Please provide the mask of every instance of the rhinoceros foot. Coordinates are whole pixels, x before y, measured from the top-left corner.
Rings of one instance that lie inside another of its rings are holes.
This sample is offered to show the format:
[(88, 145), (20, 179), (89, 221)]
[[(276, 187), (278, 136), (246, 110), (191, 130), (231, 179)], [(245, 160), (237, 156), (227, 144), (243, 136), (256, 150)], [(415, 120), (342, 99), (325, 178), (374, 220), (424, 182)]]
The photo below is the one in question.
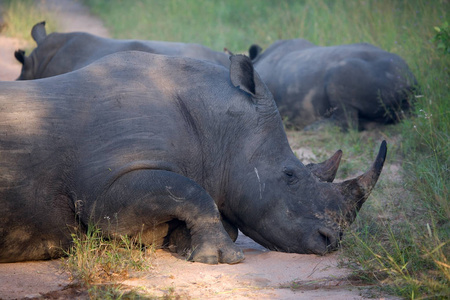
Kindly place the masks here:
[(167, 244), (167, 248), (171, 251), (183, 256), (187, 256), (190, 261), (200, 262), (210, 264), (225, 263), (232, 264), (237, 263), (243, 260), (244, 256), (242, 252), (234, 243), (230, 243), (228, 237), (229, 235), (232, 241), (237, 240), (237, 228), (236, 228), (226, 221), (222, 220), (222, 223), (228, 236), (224, 236), (224, 240), (219, 238), (209, 239), (203, 238), (204, 241), (197, 243), (204, 243), (203, 246), (192, 247), (191, 231), (187, 228), (185, 224), (177, 224), (177, 227), (171, 231)]
[(239, 263), (244, 259), (244, 255), (241, 249), (235, 245), (219, 220), (215, 220), (211, 222), (204, 222), (200, 232), (196, 232), (197, 230), (193, 228), (190, 228), (191, 238), (191, 252), (188, 256), (188, 261), (200, 262), (210, 264), (226, 263), (231, 264)]
[(218, 246), (214, 243), (207, 243), (193, 249), (188, 258), (189, 261), (198, 262), (209, 264), (215, 264), (222, 263), (235, 264), (240, 262), (244, 260), (244, 255), (241, 249), (234, 245), (234, 243), (229, 243), (222, 245)]

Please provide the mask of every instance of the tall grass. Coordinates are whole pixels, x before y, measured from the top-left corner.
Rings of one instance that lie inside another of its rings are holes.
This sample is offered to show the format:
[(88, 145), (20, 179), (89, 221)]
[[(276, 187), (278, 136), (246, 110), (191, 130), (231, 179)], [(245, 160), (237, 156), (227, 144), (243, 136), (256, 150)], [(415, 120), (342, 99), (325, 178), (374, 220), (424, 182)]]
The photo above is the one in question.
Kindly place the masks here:
[[(135, 1), (130, 5), (129, 1), (117, 0), (108, 1), (100, 0), (84, 0), (94, 11), (101, 16), (116, 38), (134, 38), (202, 43), (219, 51), (225, 46), (236, 51), (246, 51), (251, 43), (258, 43), (265, 48), (278, 39), (304, 38), (323, 46), (347, 43), (364, 42), (372, 43), (390, 51), (398, 52), (404, 50), (416, 52), (429, 49), (432, 45), (428, 42), (433, 26), (445, 19), (449, 6), (447, 1), (347, 1), (343, 0), (295, 1), (279, 1), (197, 0), (193, 1), (171, 0), (162, 1), (148, 0)], [(413, 48), (405, 49), (409, 42), (415, 43)], [(424, 41), (423, 36), (429, 36)]]

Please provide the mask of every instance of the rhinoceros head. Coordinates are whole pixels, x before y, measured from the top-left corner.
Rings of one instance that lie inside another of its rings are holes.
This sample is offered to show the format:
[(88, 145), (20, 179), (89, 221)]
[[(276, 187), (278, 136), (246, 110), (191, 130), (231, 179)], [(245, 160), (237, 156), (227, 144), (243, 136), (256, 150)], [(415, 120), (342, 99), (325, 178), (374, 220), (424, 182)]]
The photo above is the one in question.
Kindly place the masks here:
[[(250, 121), (254, 133), (246, 135), (234, 165), (230, 167), (229, 181), (235, 189), (229, 196), (228, 205), (219, 202), (219, 207), (225, 217), (238, 226), (242, 232), (269, 249), (286, 252), (324, 254), (337, 248), (343, 231), (355, 218), (357, 212), (369, 195), (379, 177), (386, 155), (386, 144), (384, 140), (374, 164), (366, 173), (356, 178), (339, 183), (333, 183), (342, 154), (340, 150), (328, 160), (320, 164), (312, 164), (305, 166), (293, 153), (288, 143), (274, 100), (256, 72), (249, 77), (254, 77), (254, 82), (242, 84), (242, 78), (231, 78), (232, 83), (250, 95), (258, 116), (257, 120)], [(243, 66), (232, 62), (238, 58), (232, 57), (231, 68)], [(253, 68), (249, 65), (248, 72), (253, 72)]]
[[(45, 26), (45, 20), (33, 26), (31, 33), (32, 38), (34, 39), (37, 44), (38, 48), (34, 49), (30, 56), (26, 56), (24, 50), (17, 50), (14, 54), (16, 59), (22, 64), (22, 68), (21, 73), (17, 79), (18, 80), (30, 80), (40, 78), (37, 76), (39, 64), (47, 64), (51, 56), (47, 48), (43, 50), (38, 47), (42, 44), (47, 36)], [(40, 56), (45, 57), (48, 56), (43, 62), (39, 62), (39, 59), (36, 58)], [(46, 53), (46, 56), (43, 56), (42, 53)], [(40, 54), (37, 52), (41, 52)]]

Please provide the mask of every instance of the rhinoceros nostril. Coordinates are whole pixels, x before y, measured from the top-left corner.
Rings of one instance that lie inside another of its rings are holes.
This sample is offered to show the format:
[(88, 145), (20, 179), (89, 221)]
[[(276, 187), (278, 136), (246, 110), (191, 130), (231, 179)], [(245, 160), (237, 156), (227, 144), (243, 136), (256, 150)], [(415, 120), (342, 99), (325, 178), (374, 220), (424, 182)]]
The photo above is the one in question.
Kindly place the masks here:
[(337, 249), (338, 245), (337, 233), (336, 233), (331, 230), (327, 228), (320, 228), (318, 231), (323, 238), (325, 242), (327, 248), (327, 252), (333, 251), (333, 250)]

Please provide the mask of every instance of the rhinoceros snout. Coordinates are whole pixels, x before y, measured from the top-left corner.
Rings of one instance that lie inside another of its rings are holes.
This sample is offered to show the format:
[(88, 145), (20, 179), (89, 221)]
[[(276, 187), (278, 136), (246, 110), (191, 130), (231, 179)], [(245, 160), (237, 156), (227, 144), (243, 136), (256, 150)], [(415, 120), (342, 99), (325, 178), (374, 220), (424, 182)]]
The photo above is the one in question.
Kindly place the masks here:
[(323, 227), (318, 229), (316, 238), (317, 240), (316, 242), (310, 251), (316, 254), (323, 255), (330, 252), (335, 251), (339, 247), (339, 243), (341, 234), (337, 232), (326, 227)]

